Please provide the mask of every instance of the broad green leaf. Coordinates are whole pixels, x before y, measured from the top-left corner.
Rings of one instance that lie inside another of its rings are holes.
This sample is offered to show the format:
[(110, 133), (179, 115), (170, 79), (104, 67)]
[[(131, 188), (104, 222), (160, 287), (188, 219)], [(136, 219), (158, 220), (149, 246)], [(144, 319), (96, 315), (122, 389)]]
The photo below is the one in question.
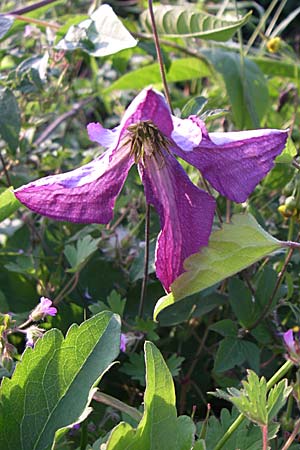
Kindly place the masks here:
[[(162, 84), (159, 65), (156, 63), (138, 69), (124, 75), (104, 90), (105, 94), (116, 90), (137, 89), (141, 89), (149, 85), (160, 85)], [(206, 77), (211, 75), (211, 70), (209, 64), (204, 61), (194, 58), (183, 58), (172, 61), (168, 69), (166, 76), (169, 83), (182, 81), (201, 78), (202, 77)]]
[(113, 54), (125, 49), (136, 46), (137, 42), (123, 25), (109, 5), (103, 4), (97, 10), (92, 13), (91, 18), (83, 21), (76, 25), (72, 25), (69, 29), (65, 37), (57, 44), (56, 48), (66, 50), (72, 50), (81, 49), (93, 56), (97, 57), (101, 57)]
[[(226, 41), (230, 39), (238, 29), (244, 25), (249, 19), (252, 13), (250, 12), (242, 18), (238, 20), (225, 20), (198, 10), (192, 7), (186, 6), (180, 6), (162, 5), (154, 7), (154, 12), (157, 29), (160, 35), (165, 35), (169, 38), (176, 37), (196, 37), (204, 39), (209, 39), (217, 41)], [(152, 32), (152, 28), (149, 10), (146, 10), (141, 16), (141, 21), (144, 27), (147, 31)]]
[(4, 37), (11, 27), (15, 20), (13, 16), (0, 16), (0, 39)]
[(120, 323), (117, 317), (108, 312), (104, 312), (93, 317), (80, 325), (72, 325), (64, 339), (62, 334), (58, 329), (53, 329), (46, 333), (37, 343), (34, 349), (26, 348), (21, 361), (17, 365), (12, 379), (3, 379), (0, 394), (0, 448), (8, 450), (48, 450), (51, 446), (57, 431), (84, 419), (90, 411), (88, 405), (94, 390), (92, 388), (101, 377), (119, 353), (120, 333)]
[(260, 226), (251, 215), (233, 215), (231, 224), (224, 224), (222, 229), (211, 234), (208, 247), (203, 248), (201, 252), (192, 255), (184, 261), (184, 267), (186, 271), (175, 280), (171, 287), (172, 292), (160, 299), (155, 306), (154, 315), (154, 321), (163, 309), (182, 299), (207, 288), (244, 269), (265, 256), (274, 251), (284, 247), (283, 243), (274, 238), (265, 231)]
[(293, 141), (291, 138), (288, 138), (285, 147), (283, 151), (280, 155), (278, 155), (276, 159), (276, 163), (285, 163), (290, 164), (295, 156), (297, 155), (297, 150)]
[(67, 259), (72, 268), (67, 271), (72, 273), (81, 270), (82, 267), (96, 250), (97, 250), (100, 239), (93, 239), (90, 235), (86, 235), (85, 237), (77, 241), (76, 245), (68, 244), (65, 248), (64, 253)]
[(11, 187), (10, 187), (0, 194), (0, 222), (2, 221), (8, 217), (19, 208), (21, 204), (17, 198), (15, 196), (13, 192), (13, 188)]
[(8, 144), (10, 150), (14, 151), (17, 149), (19, 142), (19, 134), (21, 126), (21, 121), (19, 107), (14, 95), (11, 90), (7, 89), (0, 89), (0, 135), (4, 141)]
[(145, 408), (143, 416), (136, 430), (128, 424), (123, 422), (113, 429), (107, 444), (107, 450), (139, 450), (143, 449), (152, 450), (169, 450), (172, 441), (172, 450), (190, 450), (194, 439), (195, 427), (191, 419), (186, 416), (181, 416), (177, 418), (175, 403), (175, 392), (172, 377), (160, 352), (151, 342), (145, 342), (145, 349), (146, 375), (146, 389), (144, 399)]
[(204, 55), (208, 58), (218, 72), (220, 72), (224, 80), (232, 108), (233, 117), (235, 124), (238, 129), (253, 128), (258, 128), (261, 120), (268, 108), (269, 97), (267, 84), (263, 74), (257, 65), (249, 59), (245, 57), (242, 63), (239, 54), (221, 50), (204, 51)]

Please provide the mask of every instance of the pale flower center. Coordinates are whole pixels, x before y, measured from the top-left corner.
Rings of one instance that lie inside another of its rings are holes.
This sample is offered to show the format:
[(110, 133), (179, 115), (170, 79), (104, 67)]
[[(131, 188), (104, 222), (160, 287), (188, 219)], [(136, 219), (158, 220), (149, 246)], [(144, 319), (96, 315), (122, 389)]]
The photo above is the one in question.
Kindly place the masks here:
[(142, 162), (145, 166), (147, 158), (151, 158), (153, 156), (161, 168), (164, 163), (164, 157), (163, 150), (169, 153), (169, 148), (170, 142), (168, 138), (162, 134), (158, 127), (150, 121), (142, 121), (132, 125), (127, 128), (129, 135), (126, 144), (130, 143), (130, 156), (134, 156), (135, 164)]

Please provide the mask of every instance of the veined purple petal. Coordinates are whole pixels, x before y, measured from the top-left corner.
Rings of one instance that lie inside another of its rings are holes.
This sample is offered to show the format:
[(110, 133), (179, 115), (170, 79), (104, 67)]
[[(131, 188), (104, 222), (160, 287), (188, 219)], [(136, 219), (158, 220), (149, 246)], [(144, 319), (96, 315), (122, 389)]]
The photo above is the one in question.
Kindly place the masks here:
[(160, 218), (161, 232), (158, 238), (156, 250), (156, 272), (164, 287), (168, 292), (173, 281), (184, 271), (183, 266), (184, 260), (192, 254), (199, 251), (201, 247), (207, 245), (212, 225), (215, 207), (215, 201), (211, 196), (198, 188), (191, 182), (183, 169), (173, 156), (164, 152), (164, 160), (159, 162), (153, 157), (146, 159), (146, 167), (139, 163), (139, 169), (145, 189), (146, 198), (156, 209)]
[(204, 126), (203, 122), (199, 120), (186, 119), (182, 119), (172, 116), (172, 119), (174, 128), (171, 137), (178, 147), (187, 152), (192, 151), (194, 147), (200, 145), (202, 138), (202, 125)]
[(283, 334), (283, 338), (286, 345), (289, 351), (295, 351), (295, 343), (293, 331), (291, 328), (290, 330), (289, 330)]
[(117, 127), (112, 130), (104, 128), (100, 123), (90, 123), (87, 125), (87, 129), (90, 140), (98, 143), (104, 147), (108, 148), (111, 147), (117, 147), (119, 136), (120, 127)]
[(254, 130), (238, 132), (218, 133), (210, 133), (209, 137), (203, 126), (202, 131), (203, 135), (201, 143), (194, 148), (192, 152), (188, 152), (178, 148), (172, 149), (176, 154), (200, 170), (206, 179), (210, 182), (213, 187), (223, 195), (236, 202), (241, 202), (245, 201), (255, 187), (270, 170), (273, 166), (275, 157), (281, 153), (285, 145), (287, 138), (287, 131), (268, 129)]
[(121, 190), (127, 176), (129, 170), (133, 163), (133, 159), (129, 155), (129, 148), (124, 146), (114, 150), (107, 151), (97, 159), (75, 170), (62, 174), (45, 177), (21, 187), (15, 191), (15, 195), (22, 203), (35, 212), (57, 220), (62, 220), (79, 223), (107, 223), (112, 219), (115, 200)]
[(120, 127), (124, 130), (132, 124), (142, 121), (152, 121), (166, 137), (170, 137), (173, 129), (173, 124), (170, 109), (163, 95), (150, 87), (142, 90), (134, 99), (128, 107), (125, 112), (121, 122)]

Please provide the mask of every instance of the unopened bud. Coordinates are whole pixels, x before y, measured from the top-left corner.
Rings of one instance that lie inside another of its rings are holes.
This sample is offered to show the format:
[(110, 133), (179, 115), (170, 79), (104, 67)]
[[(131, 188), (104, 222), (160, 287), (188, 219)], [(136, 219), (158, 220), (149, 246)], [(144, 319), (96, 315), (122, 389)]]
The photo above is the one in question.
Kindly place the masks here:
[(270, 53), (277, 53), (282, 45), (282, 41), (280, 37), (273, 37), (275, 38), (271, 38), (267, 43), (267, 48)]

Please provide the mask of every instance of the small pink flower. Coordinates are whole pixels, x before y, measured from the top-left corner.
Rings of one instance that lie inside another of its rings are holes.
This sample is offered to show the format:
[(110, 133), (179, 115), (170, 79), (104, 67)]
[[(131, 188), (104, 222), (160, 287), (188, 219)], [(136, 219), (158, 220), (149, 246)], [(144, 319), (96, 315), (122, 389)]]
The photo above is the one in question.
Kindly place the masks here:
[(128, 341), (128, 339), (126, 335), (127, 334), (121, 333), (120, 344), (120, 350), (123, 352), (127, 351), (126, 350), (126, 345)]
[(30, 326), (26, 331), (26, 347), (31, 347), (33, 348), (36, 342), (39, 338), (43, 336), (43, 332), (45, 331), (35, 326)]
[(53, 306), (52, 305), (52, 301), (49, 299), (45, 297), (41, 297), (40, 300), (40, 304), (37, 305), (31, 313), (29, 317), (33, 321), (38, 321), (42, 319), (47, 315), (55, 316), (57, 313), (57, 308)]
[(300, 335), (298, 331), (294, 333), (293, 329), (291, 329), (286, 332), (283, 335), (284, 342), (286, 347), (288, 351), (288, 358), (294, 363), (298, 365), (300, 364)]

